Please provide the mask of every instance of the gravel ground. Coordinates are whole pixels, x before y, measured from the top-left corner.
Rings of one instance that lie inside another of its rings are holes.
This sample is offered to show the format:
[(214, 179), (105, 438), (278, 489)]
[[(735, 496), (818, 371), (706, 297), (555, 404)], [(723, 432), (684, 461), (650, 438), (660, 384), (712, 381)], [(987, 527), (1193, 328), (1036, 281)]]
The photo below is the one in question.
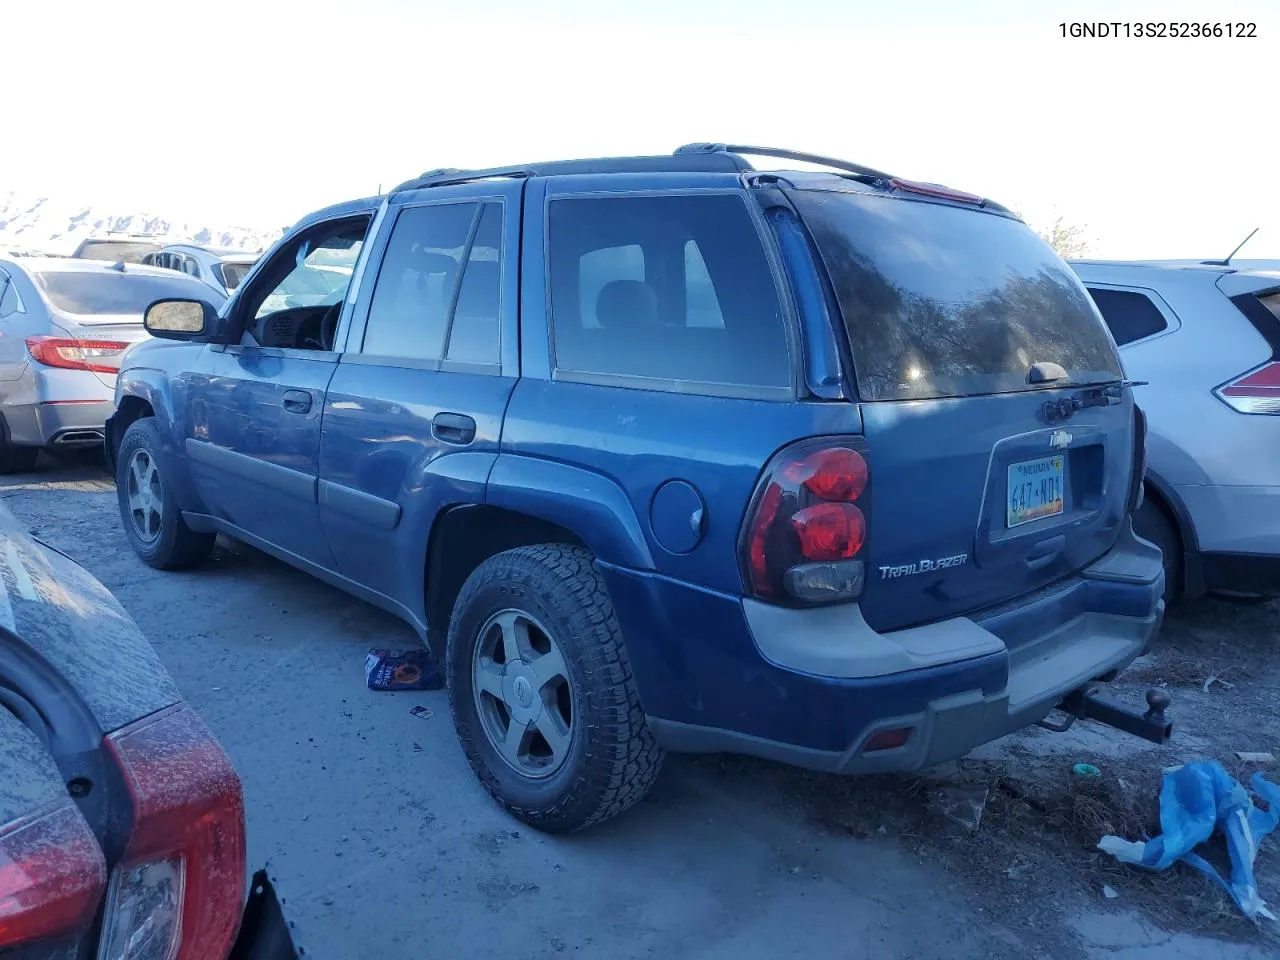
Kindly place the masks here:
[[(740, 758), (671, 758), (651, 798), (623, 818), (569, 839), (539, 836), (502, 814), (479, 787), (452, 732), (445, 693), (370, 693), (363, 685), (362, 662), (369, 647), (412, 645), (413, 632), (388, 616), (246, 547), (227, 545), (199, 570), (176, 574), (153, 571), (135, 558), (120, 533), (113, 486), (93, 464), (47, 464), (37, 473), (0, 480), (0, 498), (38, 535), (72, 555), (111, 589), (149, 637), (188, 698), (222, 740), (245, 782), (251, 868), (268, 861), (309, 956), (334, 959), (444, 957), (768, 958), (819, 951), (833, 957), (1256, 959), (1277, 956), (1274, 936), (1241, 920), (1190, 870), (1154, 877), (1108, 863), (1090, 848), (1103, 828), (1133, 835), (1151, 822), (1159, 770), (1171, 762), (1244, 750), (1277, 750), (1277, 609), (1208, 602), (1172, 615), (1160, 653), (1135, 667), (1121, 693), (1140, 702), (1143, 685), (1164, 682), (1175, 696), (1176, 744), (1159, 749), (1085, 724), (1062, 736), (1039, 731), (1010, 739), (931, 777), (833, 778)], [(939, 811), (939, 799), (959, 784), (988, 794), (977, 831), (955, 826)], [(1066, 772), (1080, 759), (1102, 766), (1104, 777), (1084, 788)], [(1277, 904), (1275, 837), (1257, 866)], [(409, 713), (418, 704), (432, 712), (425, 719)], [(1120, 895), (1104, 900), (1104, 882)]]

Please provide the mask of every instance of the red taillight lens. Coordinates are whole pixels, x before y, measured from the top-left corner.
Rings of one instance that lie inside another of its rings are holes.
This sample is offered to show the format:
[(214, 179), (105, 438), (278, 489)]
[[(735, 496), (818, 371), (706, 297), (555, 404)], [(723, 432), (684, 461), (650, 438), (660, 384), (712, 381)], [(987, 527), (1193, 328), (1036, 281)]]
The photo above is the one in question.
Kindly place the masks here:
[(1280, 362), (1271, 362), (1218, 388), (1215, 392), (1220, 399), (1239, 412), (1250, 414), (1280, 414)]
[(800, 552), (804, 560), (817, 561), (845, 560), (854, 557), (860, 549), (865, 538), (865, 520), (861, 511), (856, 505), (849, 503), (821, 503), (801, 510), (792, 515), (791, 522), (798, 536)]
[(197, 715), (186, 704), (179, 704), (113, 734), (106, 740), (127, 782), (134, 806), (134, 827), (120, 865), (113, 871), (108, 895), (99, 960), (223, 960), (235, 939), (244, 900), (245, 864), (244, 817), (241, 784), (227, 756)]
[(26, 337), (26, 345), (33, 360), (46, 366), (69, 369), (77, 369), (116, 374), (119, 369), (121, 358), (130, 343), (107, 340), (92, 340), (61, 338), (42, 335)]
[(815, 452), (788, 468), (807, 489), (821, 499), (831, 501), (852, 501), (857, 499), (866, 487), (867, 479), (867, 468), (865, 460), (857, 451), (845, 448), (827, 448)]
[(69, 799), (53, 807), (0, 828), (0, 953), (14, 946), (86, 929), (91, 924), (106, 885), (106, 863), (93, 832)]
[(745, 566), (751, 592), (764, 599), (827, 602), (854, 599), (862, 591), (862, 562), (856, 559), (867, 538), (866, 504), (869, 480), (868, 465), (857, 440), (844, 443), (825, 441), (800, 445), (780, 453), (767, 469), (752, 503), (744, 533)]

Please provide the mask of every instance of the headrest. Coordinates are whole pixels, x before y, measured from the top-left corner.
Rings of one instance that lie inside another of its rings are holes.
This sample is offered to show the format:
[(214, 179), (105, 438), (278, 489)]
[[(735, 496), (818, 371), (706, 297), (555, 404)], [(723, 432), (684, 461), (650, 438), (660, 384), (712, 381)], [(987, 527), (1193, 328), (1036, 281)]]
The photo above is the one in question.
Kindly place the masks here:
[(608, 283), (601, 290), (596, 301), (596, 315), (601, 327), (613, 329), (631, 329), (656, 325), (658, 321), (658, 307), (656, 295), (647, 282), (632, 280), (619, 280)]

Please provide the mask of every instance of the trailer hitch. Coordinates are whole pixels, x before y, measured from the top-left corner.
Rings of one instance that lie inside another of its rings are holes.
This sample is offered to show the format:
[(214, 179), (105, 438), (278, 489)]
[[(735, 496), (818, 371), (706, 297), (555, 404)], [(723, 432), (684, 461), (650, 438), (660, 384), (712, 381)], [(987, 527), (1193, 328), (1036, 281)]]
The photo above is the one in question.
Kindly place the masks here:
[(1055, 708), (1065, 715), (1064, 720), (1056, 722), (1046, 719), (1039, 721), (1039, 725), (1054, 732), (1066, 732), (1077, 719), (1094, 720), (1157, 744), (1163, 744), (1169, 740), (1173, 731), (1173, 723), (1165, 716), (1172, 700), (1167, 692), (1158, 688), (1151, 688), (1146, 691), (1147, 711), (1143, 713), (1101, 695), (1096, 687), (1085, 687), (1068, 694)]

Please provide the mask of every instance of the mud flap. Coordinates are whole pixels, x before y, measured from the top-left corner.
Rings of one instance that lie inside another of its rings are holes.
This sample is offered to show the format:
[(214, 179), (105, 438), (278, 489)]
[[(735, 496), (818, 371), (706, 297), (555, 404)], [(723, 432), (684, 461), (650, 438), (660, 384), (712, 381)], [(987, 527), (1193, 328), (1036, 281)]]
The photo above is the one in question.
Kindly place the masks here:
[(295, 943), (290, 925), (284, 916), (281, 902), (265, 869), (254, 874), (238, 937), (227, 960), (300, 960), (304, 953)]

